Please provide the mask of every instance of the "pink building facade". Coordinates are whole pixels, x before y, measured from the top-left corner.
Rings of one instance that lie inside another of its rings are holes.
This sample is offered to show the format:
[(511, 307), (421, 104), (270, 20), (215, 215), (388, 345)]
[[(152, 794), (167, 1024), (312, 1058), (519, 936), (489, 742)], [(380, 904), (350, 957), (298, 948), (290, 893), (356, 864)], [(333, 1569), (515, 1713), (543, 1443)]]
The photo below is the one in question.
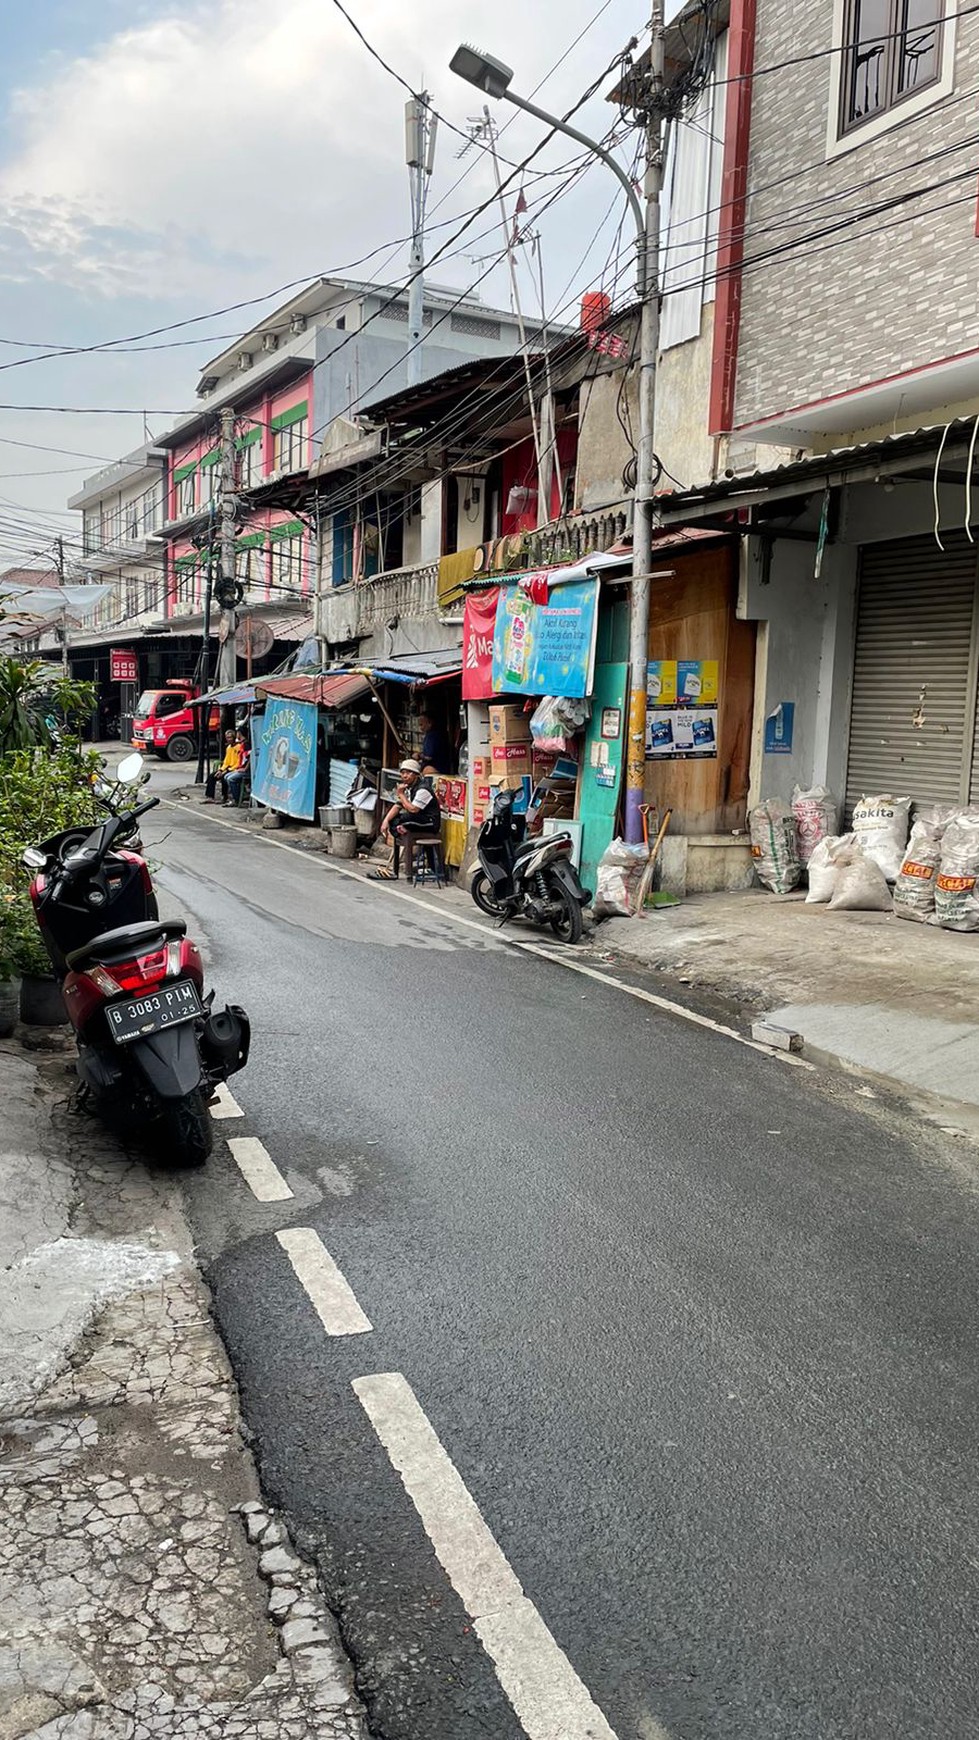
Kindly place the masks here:
[[(187, 534), (173, 536), (167, 550), (166, 616), (169, 620), (199, 614), (203, 611), (208, 555), (193, 544), (192, 535), (201, 536), (200, 517), (212, 512), (215, 546), (218, 532), (221, 483), (221, 452), (214, 425), (171, 450), (167, 486), (167, 519), (172, 525), (187, 524)], [(251, 490), (273, 477), (304, 469), (310, 461), (310, 415), (312, 372), (279, 391), (270, 391), (236, 411), (236, 445), (238, 452), (238, 486)], [(315, 548), (307, 527), (279, 509), (256, 509), (239, 529), (237, 540), (237, 571), (248, 604), (286, 604), (307, 598), (314, 589)]]

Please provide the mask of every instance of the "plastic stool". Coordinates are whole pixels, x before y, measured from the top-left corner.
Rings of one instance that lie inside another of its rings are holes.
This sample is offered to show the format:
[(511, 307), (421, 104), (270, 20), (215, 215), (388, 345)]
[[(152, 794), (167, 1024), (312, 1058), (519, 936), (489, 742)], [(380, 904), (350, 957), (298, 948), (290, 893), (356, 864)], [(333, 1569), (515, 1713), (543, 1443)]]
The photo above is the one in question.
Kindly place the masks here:
[(426, 836), (409, 834), (403, 837), (406, 878), (409, 884), (419, 885), (431, 883), (438, 887), (447, 885), (441, 835)]

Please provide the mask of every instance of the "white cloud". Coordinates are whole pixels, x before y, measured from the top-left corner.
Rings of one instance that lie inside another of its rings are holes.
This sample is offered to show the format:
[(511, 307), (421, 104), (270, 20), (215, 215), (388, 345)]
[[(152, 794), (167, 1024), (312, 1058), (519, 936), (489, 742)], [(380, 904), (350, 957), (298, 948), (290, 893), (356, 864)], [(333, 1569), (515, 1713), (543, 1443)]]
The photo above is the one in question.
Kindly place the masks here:
[[(372, 60), (330, 0), (216, 0), (127, 29), (41, 83), (15, 92), (11, 111), (16, 151), (0, 172), (6, 222), (0, 221), (0, 278), (42, 277), (108, 297), (223, 292), (230, 278), (244, 291), (302, 272), (339, 266), (407, 228), (407, 196), (402, 157), (402, 92)], [(571, 8), (556, 0), (531, 8), (519, 0), (477, 0), (461, 12), (456, 0), (355, 0), (352, 9), (366, 34), (410, 82), (429, 80), (439, 106), (459, 123), (480, 101), (448, 73), (447, 60), (461, 33), (484, 40), (499, 54), (517, 53), (524, 89), (542, 75), (591, 13), (590, 0)], [(624, 27), (605, 18), (548, 89), (547, 96), (574, 95), (603, 62)], [(458, 140), (443, 133), (436, 194), (460, 173), (452, 159)], [(472, 174), (450, 211), (490, 185), (481, 167)]]

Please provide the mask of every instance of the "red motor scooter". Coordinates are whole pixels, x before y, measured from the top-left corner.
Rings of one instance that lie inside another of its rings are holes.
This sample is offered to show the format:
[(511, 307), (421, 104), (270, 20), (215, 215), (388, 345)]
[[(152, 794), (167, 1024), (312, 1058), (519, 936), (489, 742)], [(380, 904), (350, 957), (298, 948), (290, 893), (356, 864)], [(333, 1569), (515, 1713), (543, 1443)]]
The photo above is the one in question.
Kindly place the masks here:
[(133, 806), (131, 788), (143, 782), (142, 758), (136, 754), (121, 761), (115, 783), (100, 782), (95, 792), (110, 814), (98, 828), (67, 830), (27, 849), (23, 862), (35, 872), (30, 892), (38, 925), (61, 989), (78, 1048), (78, 1072), (83, 1088), (104, 1120), (127, 1133), (149, 1126), (161, 1134), (172, 1157), (184, 1164), (202, 1164), (210, 1152), (213, 1138), (208, 1104), (216, 1084), (247, 1063), (251, 1028), (244, 1011), (234, 1005), (215, 1012), (212, 992), (205, 995), (201, 955), (182, 921), (161, 921), (148, 867), (135, 849), (139, 818), (160, 802), (154, 797)]

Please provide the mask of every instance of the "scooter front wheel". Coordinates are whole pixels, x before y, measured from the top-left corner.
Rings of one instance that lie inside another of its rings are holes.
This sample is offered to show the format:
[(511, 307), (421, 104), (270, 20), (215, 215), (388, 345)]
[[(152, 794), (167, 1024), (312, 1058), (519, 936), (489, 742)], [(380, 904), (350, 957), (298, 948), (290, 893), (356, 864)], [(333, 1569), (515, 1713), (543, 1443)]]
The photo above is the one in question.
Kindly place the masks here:
[(162, 1142), (167, 1158), (179, 1166), (192, 1167), (203, 1165), (211, 1153), (213, 1144), (213, 1129), (210, 1114), (200, 1088), (180, 1098), (160, 1102)]
[(474, 876), (471, 886), (471, 892), (473, 900), (480, 910), (490, 917), (498, 919), (506, 915), (509, 909), (505, 904), (496, 900), (493, 896), (490, 882), (484, 872), (480, 871)]

